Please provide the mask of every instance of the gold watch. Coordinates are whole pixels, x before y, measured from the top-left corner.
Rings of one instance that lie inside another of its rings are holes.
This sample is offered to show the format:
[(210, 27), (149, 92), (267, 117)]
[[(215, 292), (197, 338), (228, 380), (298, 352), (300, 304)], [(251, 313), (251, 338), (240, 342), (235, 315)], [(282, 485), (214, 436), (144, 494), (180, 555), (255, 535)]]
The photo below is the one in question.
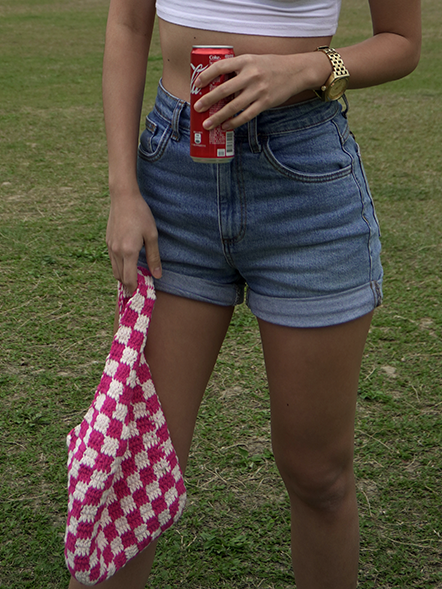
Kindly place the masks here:
[(342, 97), (347, 89), (350, 75), (339, 53), (332, 48), (325, 46), (317, 47), (317, 51), (322, 51), (329, 59), (334, 70), (319, 91), (315, 90), (315, 92), (320, 99), (325, 102), (337, 100)]

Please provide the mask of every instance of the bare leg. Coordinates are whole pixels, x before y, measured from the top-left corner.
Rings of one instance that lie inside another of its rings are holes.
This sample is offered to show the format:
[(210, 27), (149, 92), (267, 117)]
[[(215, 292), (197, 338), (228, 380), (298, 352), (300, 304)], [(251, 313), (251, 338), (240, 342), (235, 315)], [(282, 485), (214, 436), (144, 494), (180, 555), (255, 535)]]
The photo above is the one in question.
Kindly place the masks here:
[[(151, 322), (146, 350), (146, 355), (158, 395), (161, 401), (173, 442), (183, 471), (185, 470), (197, 414), (203, 395), (231, 319), (233, 309), (190, 300), (157, 291), (157, 298)], [(95, 586), (100, 589), (144, 589), (154, 559), (155, 545), (151, 545), (139, 555), (133, 559), (113, 577), (105, 582)], [(85, 586), (72, 579), (68, 589), (83, 589)]]
[(272, 427), (272, 439), (275, 459), (290, 496), (292, 520), (292, 557), (297, 589), (354, 589), (357, 584), (359, 545), (358, 515), (353, 471), (354, 423), (357, 388), (362, 353), (371, 319), (371, 314), (354, 321), (332, 327), (312, 329), (295, 329), (273, 325), (260, 320), (260, 325), (271, 397)]

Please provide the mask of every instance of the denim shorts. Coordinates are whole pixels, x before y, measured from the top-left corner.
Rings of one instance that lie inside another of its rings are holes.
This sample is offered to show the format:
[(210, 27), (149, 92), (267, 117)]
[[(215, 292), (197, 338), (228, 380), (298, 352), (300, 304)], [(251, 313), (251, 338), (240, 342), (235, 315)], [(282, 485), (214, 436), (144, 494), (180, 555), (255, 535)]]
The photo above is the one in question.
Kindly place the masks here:
[[(323, 103), (318, 99), (268, 110), (235, 131), (235, 157), (227, 164), (194, 163), (189, 154), (190, 105), (170, 94), (160, 84), (154, 109), (146, 118), (146, 128), (141, 137), (138, 156), (138, 180), (141, 192), (153, 213), (159, 233), (159, 247), (164, 276), (155, 282), (158, 290), (219, 305), (230, 306), (242, 303), (247, 286), (247, 304), (256, 316), (271, 323), (295, 327), (320, 327), (346, 322), (368, 313), (381, 303), (382, 267), (380, 261), (380, 231), (357, 144), (350, 132), (345, 114), (338, 102)], [(140, 253), (139, 264), (146, 267), (146, 257), (143, 249)]]

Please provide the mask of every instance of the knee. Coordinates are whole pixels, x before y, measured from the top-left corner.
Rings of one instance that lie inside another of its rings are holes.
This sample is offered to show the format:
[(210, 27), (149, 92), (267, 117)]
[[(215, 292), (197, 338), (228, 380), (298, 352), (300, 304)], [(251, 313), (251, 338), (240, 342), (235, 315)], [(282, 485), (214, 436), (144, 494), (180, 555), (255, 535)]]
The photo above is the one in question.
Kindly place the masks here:
[(329, 459), (311, 460), (303, 462), (298, 458), (293, 459), (287, 458), (277, 460), (277, 465), (286, 487), (292, 504), (301, 504), (314, 510), (331, 515), (339, 511), (342, 506), (355, 494), (355, 488), (352, 459), (345, 461)]

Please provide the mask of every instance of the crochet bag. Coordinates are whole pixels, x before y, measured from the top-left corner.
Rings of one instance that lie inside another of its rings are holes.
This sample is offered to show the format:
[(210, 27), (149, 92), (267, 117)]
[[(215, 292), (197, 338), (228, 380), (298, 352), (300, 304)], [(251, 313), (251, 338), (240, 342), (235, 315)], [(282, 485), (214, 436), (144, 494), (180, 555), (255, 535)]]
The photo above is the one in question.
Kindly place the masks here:
[(170, 437), (163, 412), (156, 394), (149, 369), (143, 353), (155, 297), (152, 278), (145, 269), (138, 268), (138, 290), (129, 298), (120, 284), (119, 289), (120, 322), (93, 402), (82, 422), (68, 434), (68, 514), (65, 538), (65, 558), (68, 569), (77, 580), (86, 585), (93, 585), (106, 580), (148, 545), (180, 517), (186, 501), (186, 492), (180, 467)]

